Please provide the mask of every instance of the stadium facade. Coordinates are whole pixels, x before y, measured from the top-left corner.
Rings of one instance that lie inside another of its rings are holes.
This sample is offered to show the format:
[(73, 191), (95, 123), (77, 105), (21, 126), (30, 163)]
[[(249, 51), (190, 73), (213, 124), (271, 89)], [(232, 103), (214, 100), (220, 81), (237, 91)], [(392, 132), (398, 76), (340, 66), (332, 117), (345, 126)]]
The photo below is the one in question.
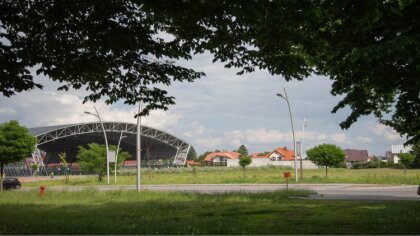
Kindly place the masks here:
[[(105, 144), (104, 132), (100, 122), (91, 122), (89, 123), (83, 123), (42, 127), (30, 128), (28, 132), (37, 137), (37, 146), (36, 150), (32, 155), (33, 162), (38, 164), (40, 173), (48, 173), (46, 168), (50, 164), (59, 163), (58, 153), (66, 152), (66, 158), (69, 163), (77, 163), (76, 157), (80, 145), (84, 147), (91, 143)], [(167, 132), (147, 126), (141, 125), (141, 158), (144, 167), (151, 163), (162, 162), (170, 163), (176, 166), (180, 166), (185, 165), (188, 153), (191, 148), (191, 145), (179, 138)], [(136, 124), (121, 122), (103, 122), (104, 127), (109, 145), (117, 146), (119, 141), (121, 150), (131, 153), (131, 159), (135, 161), (136, 153), (136, 136), (137, 128)], [(7, 169), (14, 168), (16, 171), (17, 166), (11, 166)], [(10, 175), (23, 175), (16, 172)]]

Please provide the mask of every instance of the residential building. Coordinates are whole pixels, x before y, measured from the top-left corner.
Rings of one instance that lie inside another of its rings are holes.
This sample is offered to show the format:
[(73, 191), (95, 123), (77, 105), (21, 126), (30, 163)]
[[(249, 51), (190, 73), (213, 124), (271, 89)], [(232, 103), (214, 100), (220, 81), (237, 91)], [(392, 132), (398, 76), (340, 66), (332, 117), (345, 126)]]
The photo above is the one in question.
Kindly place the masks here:
[(392, 145), (391, 147), (391, 151), (388, 151), (386, 154), (387, 159), (389, 163), (397, 164), (399, 161), (400, 160), (398, 155), (401, 153), (407, 153), (411, 152), (412, 148), (412, 146), (405, 146), (401, 144), (402, 145)]
[(268, 154), (268, 158), (272, 161), (287, 161), (294, 160), (294, 151), (292, 150), (288, 150), (287, 147), (284, 147), (280, 148), (276, 148), (275, 150)]
[(269, 153), (265, 152), (261, 153), (253, 153), (249, 156), (252, 156), (250, 157), (254, 159), (255, 158), (268, 158)]
[(344, 151), (346, 155), (345, 160), (347, 168), (351, 168), (355, 163), (363, 163), (369, 161), (369, 157), (368, 152), (367, 150), (346, 149)]
[(186, 162), (186, 166), (189, 167), (199, 166), (202, 165), (198, 162), (193, 161), (191, 160), (187, 160)]
[(240, 153), (236, 152), (231, 152), (225, 151), (223, 152), (214, 152), (207, 155), (204, 160), (206, 163), (206, 165), (221, 166), (227, 166), (227, 163), (228, 159), (233, 160), (239, 159)]

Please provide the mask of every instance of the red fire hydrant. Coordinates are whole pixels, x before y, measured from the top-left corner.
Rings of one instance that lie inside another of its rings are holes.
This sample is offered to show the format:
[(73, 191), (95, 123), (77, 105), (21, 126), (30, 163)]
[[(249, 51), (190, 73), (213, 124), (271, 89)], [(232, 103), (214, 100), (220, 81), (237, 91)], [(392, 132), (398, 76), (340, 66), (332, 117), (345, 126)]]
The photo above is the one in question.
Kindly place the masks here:
[(42, 185), (39, 187), (39, 192), (41, 198), (43, 196), (45, 192), (46, 186)]

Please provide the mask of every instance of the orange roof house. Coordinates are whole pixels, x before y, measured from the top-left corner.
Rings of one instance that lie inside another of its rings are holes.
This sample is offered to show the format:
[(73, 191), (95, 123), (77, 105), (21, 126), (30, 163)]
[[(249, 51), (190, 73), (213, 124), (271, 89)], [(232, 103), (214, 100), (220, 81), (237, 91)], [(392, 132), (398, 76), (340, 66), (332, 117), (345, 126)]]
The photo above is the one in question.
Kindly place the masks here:
[(269, 158), (274, 161), (285, 161), (294, 160), (294, 151), (292, 150), (287, 149), (287, 147), (283, 147), (281, 148), (277, 148), (272, 152), (269, 154), (268, 155)]
[(240, 155), (240, 153), (236, 152), (231, 152), (225, 151), (227, 152), (214, 152), (207, 155), (204, 159), (207, 164), (212, 165), (216, 164), (221, 165), (226, 165), (227, 159), (238, 159)]
[(251, 158), (269, 158), (269, 154), (271, 153), (266, 154), (262, 153), (252, 153), (251, 156)]
[(186, 165), (190, 167), (191, 166), (197, 166), (202, 165), (198, 162), (196, 162), (191, 160), (187, 160), (186, 163)]

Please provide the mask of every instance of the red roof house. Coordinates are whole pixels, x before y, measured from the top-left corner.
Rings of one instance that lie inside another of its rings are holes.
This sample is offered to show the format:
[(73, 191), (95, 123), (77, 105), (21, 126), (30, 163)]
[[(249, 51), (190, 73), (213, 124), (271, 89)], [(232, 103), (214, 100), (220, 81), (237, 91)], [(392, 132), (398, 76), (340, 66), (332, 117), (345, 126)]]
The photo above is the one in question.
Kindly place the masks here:
[(227, 159), (238, 159), (240, 155), (240, 153), (236, 152), (229, 152), (225, 151), (227, 152), (214, 152), (207, 155), (204, 159), (207, 165), (217, 165), (226, 166), (227, 164)]
[(287, 147), (286, 147), (279, 148), (281, 147), (277, 148), (267, 156), (273, 161), (287, 161), (294, 160), (294, 151), (292, 150), (287, 149)]
[(345, 159), (347, 167), (351, 168), (353, 164), (357, 162), (367, 162), (369, 157), (368, 155), (368, 151), (366, 150), (347, 149), (344, 150), (344, 151), (346, 155), (346, 159)]
[(270, 158), (268, 157), (269, 153), (268, 154), (266, 153), (252, 153), (251, 156), (251, 158)]
[(202, 165), (198, 162), (196, 162), (191, 160), (187, 160), (186, 163), (187, 166), (189, 167), (193, 166), (197, 166)]

